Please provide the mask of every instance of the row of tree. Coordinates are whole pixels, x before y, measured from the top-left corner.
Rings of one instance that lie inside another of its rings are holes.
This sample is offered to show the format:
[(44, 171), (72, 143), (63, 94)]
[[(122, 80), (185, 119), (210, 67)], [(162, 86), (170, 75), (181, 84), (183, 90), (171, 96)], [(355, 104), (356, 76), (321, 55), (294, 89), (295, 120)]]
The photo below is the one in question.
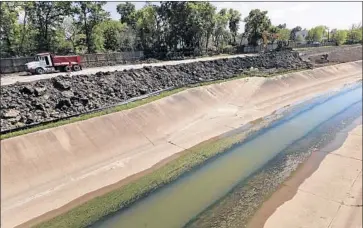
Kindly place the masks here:
[(339, 30), (335, 29), (329, 30), (329, 28), (325, 26), (318, 26), (313, 28), (309, 30), (307, 35), (305, 39), (308, 41), (313, 42), (321, 42), (325, 40), (327, 40), (335, 42), (339, 45), (347, 43), (347, 44), (351, 44), (358, 43), (362, 41), (362, 28), (361, 24), (353, 24), (349, 30)]
[[(111, 20), (109, 12), (105, 11), (103, 7), (107, 2), (0, 2), (1, 9), (0, 46), (2, 56), (20, 56), (45, 51), (60, 53), (88, 53), (112, 51), (123, 51), (142, 50), (146, 52), (164, 53), (177, 50), (199, 52), (203, 50), (213, 50), (222, 51), (229, 48), (242, 45), (245, 39), (249, 45), (257, 45), (289, 40), (298, 41), (322, 42), (326, 38), (341, 44), (347, 42), (362, 42), (362, 25), (355, 25), (349, 30), (330, 30), (325, 26), (318, 26), (309, 30), (304, 38), (302, 28), (298, 26), (292, 29), (286, 28), (286, 24), (276, 26), (272, 25), (267, 12), (255, 8), (242, 20), (240, 13), (233, 9), (222, 9), (218, 11), (210, 2), (161, 2), (157, 5), (146, 3), (144, 7), (137, 10), (133, 4), (128, 2), (117, 5), (117, 11), (120, 15), (120, 20)], [(240, 25), (243, 20), (245, 23), (244, 34), (239, 33)]]

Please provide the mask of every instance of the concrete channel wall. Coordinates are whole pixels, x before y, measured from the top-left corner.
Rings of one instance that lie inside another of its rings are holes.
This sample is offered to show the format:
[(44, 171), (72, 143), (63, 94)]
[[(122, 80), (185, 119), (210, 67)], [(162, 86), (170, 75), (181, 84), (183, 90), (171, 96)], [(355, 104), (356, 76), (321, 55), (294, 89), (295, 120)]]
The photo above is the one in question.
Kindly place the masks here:
[(87, 193), (116, 182), (126, 177), (146, 169), (163, 159), (203, 141), (238, 127), (247, 122), (269, 114), (275, 110), (297, 101), (314, 96), (318, 93), (356, 81), (361, 78), (362, 62), (358, 61), (269, 78), (245, 78), (207, 86), (190, 89), (136, 108), (50, 129), (8, 139), (1, 141), (1, 179), (2, 223), (3, 227), (13, 227), (63, 205)]

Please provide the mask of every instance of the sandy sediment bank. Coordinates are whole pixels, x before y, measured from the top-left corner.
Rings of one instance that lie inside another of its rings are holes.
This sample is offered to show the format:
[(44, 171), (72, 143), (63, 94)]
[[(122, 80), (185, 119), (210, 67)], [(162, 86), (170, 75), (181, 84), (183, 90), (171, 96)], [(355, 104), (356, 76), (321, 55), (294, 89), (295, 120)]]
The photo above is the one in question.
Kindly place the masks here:
[(361, 116), (349, 127), (338, 133), (334, 141), (320, 150), (314, 152), (308, 160), (298, 168), (298, 170), (264, 203), (251, 220), (247, 227), (256, 228), (263, 227), (267, 228), (278, 227), (284, 228), (299, 227), (306, 227), (317, 228), (321, 227), (338, 228), (354, 228), (362, 226), (362, 121)]
[(250, 121), (267, 115), (274, 111), (287, 105), (316, 95), (361, 79), (362, 62), (359, 61), (270, 78), (246, 78), (213, 85), (190, 89), (137, 108), (59, 127), (8, 139), (1, 141), (2, 150), (1, 167), (1, 182), (3, 190), (1, 194), (2, 227), (13, 227), (60, 207), (80, 197), (152, 167), (160, 161), (201, 142), (240, 126)]

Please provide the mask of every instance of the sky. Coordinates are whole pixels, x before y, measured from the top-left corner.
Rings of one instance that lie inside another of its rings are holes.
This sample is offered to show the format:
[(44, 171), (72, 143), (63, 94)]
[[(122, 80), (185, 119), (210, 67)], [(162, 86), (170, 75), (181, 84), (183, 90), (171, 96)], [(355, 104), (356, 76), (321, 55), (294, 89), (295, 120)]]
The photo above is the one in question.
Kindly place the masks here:
[[(288, 28), (292, 28), (300, 25), (303, 28), (309, 29), (318, 25), (325, 25), (332, 29), (334, 28), (341, 29), (347, 29), (354, 23), (358, 23), (362, 21), (362, 2), (307, 2), (309, 1), (301, 2), (236, 2), (210, 2), (216, 6), (218, 10), (222, 8), (231, 8), (237, 10), (242, 14), (242, 18), (245, 18), (252, 9), (268, 10), (268, 15), (271, 20), (272, 24), (276, 25), (286, 23)], [(116, 6), (122, 2), (109, 2), (105, 5), (104, 9), (110, 12), (113, 19), (119, 19), (120, 17), (116, 10)], [(145, 4), (145, 2), (131, 2), (134, 3), (137, 9), (142, 8)], [(244, 23), (241, 23), (240, 32), (243, 32), (244, 28)]]

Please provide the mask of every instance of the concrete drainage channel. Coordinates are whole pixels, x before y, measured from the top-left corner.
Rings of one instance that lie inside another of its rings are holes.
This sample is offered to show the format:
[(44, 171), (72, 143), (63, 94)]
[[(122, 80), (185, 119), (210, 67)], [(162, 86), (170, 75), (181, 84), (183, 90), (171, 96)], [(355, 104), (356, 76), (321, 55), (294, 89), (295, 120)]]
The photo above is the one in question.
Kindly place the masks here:
[[(1, 141), (2, 153), (2, 209), (2, 226), (12, 227), (31, 220), (55, 209), (62, 212), (61, 207), (86, 194), (90, 194), (133, 175), (144, 171), (158, 163), (180, 152), (185, 148), (191, 148), (199, 143), (231, 130), (256, 119), (267, 115), (278, 109), (313, 96), (356, 81), (361, 77), (361, 62), (316, 69), (272, 78), (244, 78), (187, 90), (136, 108), (46, 130), (7, 139)], [(66, 227), (82, 227), (75, 224), (86, 220), (68, 218), (62, 221), (67, 223)], [(118, 206), (119, 202), (112, 198), (112, 202)], [(170, 145), (169, 140), (180, 147)], [(101, 208), (106, 205), (94, 204)], [(70, 213), (77, 216), (83, 214)], [(92, 219), (100, 217), (92, 215)], [(55, 206), (54, 198), (58, 199)]]
[(265, 197), (275, 190), (297, 167), (301, 163), (311, 154), (312, 148), (317, 149), (321, 148), (334, 138), (334, 134), (348, 125), (362, 114), (362, 100), (361, 96), (362, 86), (360, 82), (355, 86), (346, 88), (340, 93), (308, 102), (304, 106), (296, 108), (294, 112), (278, 120), (240, 144), (234, 146), (217, 158), (209, 162), (141, 200), (137, 202), (129, 208), (121, 211), (91, 227), (113, 228), (120, 227), (141, 227), (146, 225), (151, 228), (174, 227), (245, 227), (247, 220), (259, 206)]

